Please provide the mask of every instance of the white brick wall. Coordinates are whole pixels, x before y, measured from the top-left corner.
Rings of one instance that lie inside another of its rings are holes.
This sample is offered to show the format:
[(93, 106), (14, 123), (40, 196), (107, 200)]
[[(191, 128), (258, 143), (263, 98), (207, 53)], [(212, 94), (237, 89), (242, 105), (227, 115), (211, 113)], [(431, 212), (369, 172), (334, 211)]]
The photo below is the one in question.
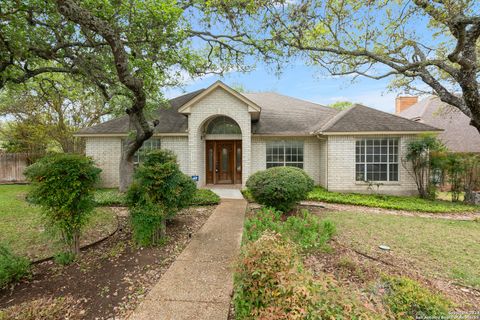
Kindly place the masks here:
[(186, 173), (190, 172), (189, 171), (189, 164), (190, 158), (189, 151), (188, 136), (176, 136), (178, 137), (170, 136), (166, 137), (161, 137), (161, 148), (173, 151), (177, 155), (177, 159), (181, 170)]
[[(355, 141), (365, 137), (353, 136), (328, 136), (328, 143), (327, 151), (328, 161), (328, 188), (330, 191), (351, 192), (368, 192), (367, 185), (363, 182), (359, 182), (355, 181)], [(404, 195), (409, 194), (416, 194), (417, 192), (415, 181), (403, 166), (401, 160), (404, 156), (407, 143), (413, 136), (396, 136), (400, 139), (399, 148), (399, 182), (384, 182), (384, 185), (379, 188), (378, 192), (383, 193)]]
[(322, 174), (321, 174), (320, 151), (320, 140), (315, 137), (266, 137), (252, 136), (252, 168), (251, 172), (254, 173), (258, 171), (266, 169), (266, 145), (268, 141), (289, 140), (299, 140), (304, 141), (304, 169), (312, 178), (316, 184), (320, 183)]
[(98, 167), (102, 169), (101, 176), (100, 186), (105, 187), (119, 187), (119, 165), (122, 146), (121, 145), (121, 138), (117, 137), (94, 137), (86, 139), (86, 155), (92, 157)]
[(199, 175), (199, 185), (205, 185), (205, 140), (202, 136), (202, 132), (207, 121), (212, 118), (219, 115), (225, 115), (235, 120), (240, 127), (242, 132), (242, 163), (242, 181), (244, 185), (250, 173), (251, 153), (251, 117), (248, 111), (248, 106), (243, 102), (233, 96), (222, 88), (218, 88), (192, 106), (188, 121), (189, 133), (189, 150), (190, 162), (188, 175)]
[(326, 188), (327, 186), (327, 141), (326, 139), (322, 139), (320, 140), (319, 141), (319, 160), (318, 158), (319, 164), (319, 185), (320, 185)]

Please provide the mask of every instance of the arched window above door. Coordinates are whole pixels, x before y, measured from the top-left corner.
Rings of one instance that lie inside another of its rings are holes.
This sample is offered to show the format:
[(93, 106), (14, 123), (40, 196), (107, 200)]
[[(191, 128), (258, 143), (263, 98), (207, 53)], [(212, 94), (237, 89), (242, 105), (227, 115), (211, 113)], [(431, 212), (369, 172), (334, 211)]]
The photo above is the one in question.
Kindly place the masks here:
[(210, 121), (207, 125), (206, 130), (206, 134), (241, 134), (241, 130), (238, 124), (232, 119), (228, 117), (224, 116), (218, 116)]

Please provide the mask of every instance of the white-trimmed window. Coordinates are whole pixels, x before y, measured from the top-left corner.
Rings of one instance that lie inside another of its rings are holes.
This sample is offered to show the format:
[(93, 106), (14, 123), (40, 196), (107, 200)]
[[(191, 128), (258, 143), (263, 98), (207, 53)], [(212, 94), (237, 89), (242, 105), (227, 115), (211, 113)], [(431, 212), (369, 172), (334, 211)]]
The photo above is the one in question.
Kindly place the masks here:
[(151, 138), (145, 141), (144, 140), (142, 147), (138, 149), (134, 156), (134, 164), (137, 165), (143, 161), (145, 157), (145, 156), (149, 151), (162, 148), (161, 147), (161, 142), (160, 138)]
[(399, 181), (399, 171), (398, 138), (379, 138), (377, 139), (362, 139), (356, 141), (356, 181)]
[(267, 142), (266, 149), (266, 167), (268, 168), (280, 166), (291, 166), (301, 168), (303, 169), (304, 155), (304, 145), (303, 141), (273, 141)]

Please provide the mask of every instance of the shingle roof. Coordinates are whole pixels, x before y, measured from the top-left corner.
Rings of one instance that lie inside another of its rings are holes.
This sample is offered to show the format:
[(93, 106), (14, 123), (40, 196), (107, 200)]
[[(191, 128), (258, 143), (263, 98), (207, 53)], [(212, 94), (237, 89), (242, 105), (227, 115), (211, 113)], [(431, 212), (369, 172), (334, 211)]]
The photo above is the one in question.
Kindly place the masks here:
[(456, 108), (443, 102), (436, 96), (429, 96), (398, 114), (403, 117), (443, 129), (444, 131), (438, 136), (451, 151), (458, 152), (480, 152), (480, 134), (474, 127), (470, 125), (470, 118)]
[[(356, 105), (348, 110), (342, 112), (322, 105), (294, 98), (271, 92), (264, 92), (260, 93), (243, 93), (246, 97), (261, 107), (260, 119), (252, 123), (252, 133), (268, 135), (309, 135), (313, 133), (345, 132), (394, 131), (432, 131), (439, 130), (427, 125), (409, 120), (360, 105)], [(185, 133), (188, 129), (187, 116), (178, 112), (178, 109), (203, 91), (203, 89), (169, 100), (170, 108), (159, 108), (155, 117), (160, 122), (155, 128), (155, 133)], [(130, 131), (127, 115), (92, 127), (82, 129), (77, 133), (81, 135), (110, 134), (124, 134)]]
[(252, 133), (257, 134), (304, 135), (308, 135), (312, 133), (316, 127), (325, 123), (332, 117), (339, 112), (338, 110), (323, 106), (322, 105), (294, 98), (271, 92), (264, 92), (260, 93), (245, 93), (244, 95), (251, 100), (255, 102), (262, 108), (259, 121), (252, 126)]
[(358, 104), (355, 104), (354, 106), (338, 114), (323, 126), (318, 128), (317, 133), (352, 132), (386, 132), (390, 131), (395, 132), (407, 132), (430, 131), (440, 131), (440, 129), (421, 123), (416, 122), (394, 115)]
[[(204, 90), (204, 88), (175, 98), (168, 101), (170, 106), (171, 107), (166, 106), (158, 109), (155, 119), (159, 119), (159, 123), (155, 128), (154, 133), (184, 133), (187, 131), (188, 125), (187, 117), (183, 114), (176, 112), (180, 107)], [(78, 131), (78, 134), (121, 134), (129, 132), (129, 123), (128, 116), (124, 116), (107, 121), (98, 125), (82, 129)]]

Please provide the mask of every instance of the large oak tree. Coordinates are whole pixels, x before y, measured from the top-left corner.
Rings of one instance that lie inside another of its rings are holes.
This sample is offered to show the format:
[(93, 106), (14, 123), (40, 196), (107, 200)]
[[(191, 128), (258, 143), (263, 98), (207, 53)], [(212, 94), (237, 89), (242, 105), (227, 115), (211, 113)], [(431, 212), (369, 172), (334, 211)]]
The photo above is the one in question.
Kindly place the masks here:
[[(30, 81), (40, 75), (49, 75), (60, 73), (96, 87), (110, 104), (123, 107), (129, 119), (132, 132), (124, 139), (120, 167), (120, 189), (125, 190), (130, 183), (133, 170), (133, 157), (144, 141), (151, 137), (156, 122), (146, 117), (145, 110), (156, 107), (164, 101), (162, 93), (165, 88), (178, 85), (186, 78), (213, 73), (221, 73), (232, 70), (245, 70), (252, 61), (245, 63), (245, 58), (257, 54), (269, 60), (275, 51), (269, 42), (257, 42), (254, 37), (258, 32), (257, 26), (246, 23), (242, 13), (255, 14), (259, 5), (254, 1), (225, 2), (221, 1), (167, 0), (5, 0), (0, 8), (0, 89)], [(237, 14), (231, 15), (233, 9)]]
[(471, 118), (471, 124), (480, 131), (479, 51), (480, 23), (480, 2), (476, 0), (414, 0), (410, 1), (392, 0), (305, 0), (303, 1), (290, 1), (286, 4), (273, 6), (268, 4), (262, 6), (263, 14), (258, 22), (265, 31), (265, 35), (276, 43), (281, 51), (291, 56), (305, 58), (307, 63), (320, 67), (329, 74), (336, 76), (367, 77), (374, 79), (392, 78), (392, 87), (401, 88), (412, 93), (434, 93), (443, 101), (457, 108)]

